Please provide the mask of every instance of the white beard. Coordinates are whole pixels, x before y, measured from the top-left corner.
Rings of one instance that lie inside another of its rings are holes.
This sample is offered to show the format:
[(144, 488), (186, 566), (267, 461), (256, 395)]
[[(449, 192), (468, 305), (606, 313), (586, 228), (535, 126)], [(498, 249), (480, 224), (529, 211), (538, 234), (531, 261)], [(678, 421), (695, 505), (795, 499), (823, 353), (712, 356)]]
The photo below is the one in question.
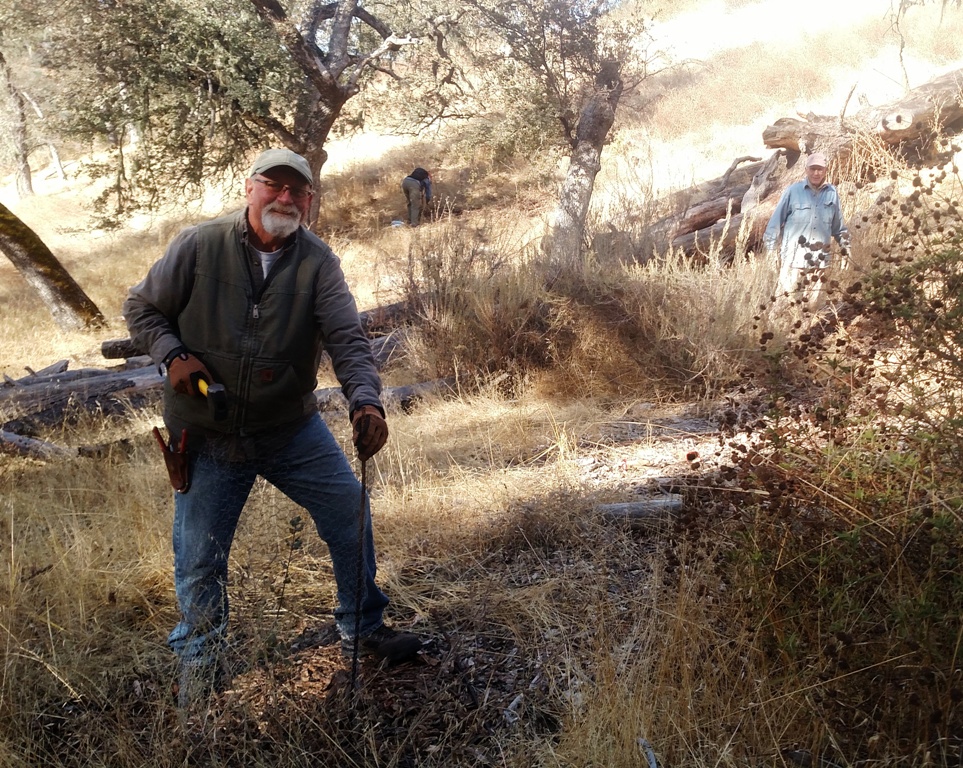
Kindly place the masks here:
[[(268, 205), (261, 211), (261, 223), (265, 231), (273, 237), (286, 238), (297, 230), (301, 222), (301, 212), (294, 206), (286, 206), (275, 202)], [(285, 214), (294, 214), (293, 216)]]

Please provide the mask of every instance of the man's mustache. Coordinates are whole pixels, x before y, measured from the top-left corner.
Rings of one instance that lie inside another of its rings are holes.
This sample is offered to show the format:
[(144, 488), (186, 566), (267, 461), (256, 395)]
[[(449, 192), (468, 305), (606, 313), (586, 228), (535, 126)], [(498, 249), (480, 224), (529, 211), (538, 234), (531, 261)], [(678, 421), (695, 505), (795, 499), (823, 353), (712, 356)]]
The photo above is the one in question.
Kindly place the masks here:
[(282, 204), (275, 201), (266, 206), (263, 210), (268, 213), (274, 212), (292, 215), (300, 217), (301, 212), (294, 204)]

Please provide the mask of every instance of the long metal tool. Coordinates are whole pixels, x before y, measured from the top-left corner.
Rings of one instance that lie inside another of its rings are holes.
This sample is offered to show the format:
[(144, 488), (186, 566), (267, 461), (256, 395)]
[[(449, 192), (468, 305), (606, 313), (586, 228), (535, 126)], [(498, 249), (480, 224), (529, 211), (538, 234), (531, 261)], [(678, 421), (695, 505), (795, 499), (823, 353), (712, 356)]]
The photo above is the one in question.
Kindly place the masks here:
[(361, 497), (358, 518), (358, 533), (356, 573), (355, 623), (353, 644), (351, 682), (352, 691), (357, 689), (359, 667), (361, 616), (364, 581), (364, 541), (366, 510), (367, 480), (366, 476), (367, 460), (361, 459)]

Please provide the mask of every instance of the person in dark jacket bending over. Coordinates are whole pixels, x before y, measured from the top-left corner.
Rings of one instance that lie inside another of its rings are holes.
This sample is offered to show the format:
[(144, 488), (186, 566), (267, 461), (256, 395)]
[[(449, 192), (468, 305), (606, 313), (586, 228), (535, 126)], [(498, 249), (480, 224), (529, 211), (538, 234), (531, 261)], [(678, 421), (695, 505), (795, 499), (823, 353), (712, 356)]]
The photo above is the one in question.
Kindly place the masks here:
[[(352, 654), (356, 629), (358, 535), (362, 489), (343, 451), (320, 417), (314, 396), (322, 350), (327, 350), (350, 409), (354, 443), (362, 461), (381, 450), (389, 436), (380, 395), (381, 384), (369, 344), (337, 258), (326, 243), (302, 226), (311, 207), (312, 171), (304, 158), (286, 149), (268, 149), (257, 158), (245, 183), (246, 209), (188, 228), (176, 236), (142, 282), (131, 288), (122, 309), (133, 341), (165, 370), (164, 419), (175, 445), (186, 430), (191, 483), (186, 491), (175, 493), (173, 539), (175, 588), (181, 616), (167, 641), (180, 660), (180, 706), (191, 707), (190, 697), (207, 696), (223, 675), (220, 657), (228, 624), (227, 561), (239, 517), (257, 476), (261, 476), (307, 510), (331, 554), (338, 601), (335, 616), (345, 654)], [(378, 654), (404, 636), (382, 623), (388, 600), (375, 582), (376, 568), (369, 508), (365, 510), (359, 651)], [(215, 418), (199, 388), (201, 378), (226, 389), (226, 417)]]
[(408, 212), (408, 219), (410, 226), (418, 226), (420, 220), (423, 207), (432, 201), (432, 180), (429, 172), (422, 168), (417, 167), (402, 181), (402, 188), (406, 196)]

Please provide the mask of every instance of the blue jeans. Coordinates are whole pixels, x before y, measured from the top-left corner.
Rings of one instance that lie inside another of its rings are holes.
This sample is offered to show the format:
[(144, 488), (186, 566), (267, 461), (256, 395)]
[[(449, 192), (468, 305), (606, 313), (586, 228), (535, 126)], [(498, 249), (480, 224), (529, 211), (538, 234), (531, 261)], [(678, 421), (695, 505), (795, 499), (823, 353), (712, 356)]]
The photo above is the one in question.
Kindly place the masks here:
[[(343, 637), (354, 638), (356, 627), (356, 611), (358, 539), (361, 487), (345, 455), (319, 415), (314, 415), (286, 442), (242, 461), (230, 461), (204, 451), (192, 456), (191, 486), (187, 493), (176, 493), (173, 538), (175, 590), (182, 618), (170, 634), (167, 642), (183, 663), (202, 664), (213, 660), (223, 647), (228, 622), (227, 571), (228, 559), (238, 520), (258, 474), (308, 511), (331, 555), (339, 605), (335, 610), (335, 620)], [(364, 519), (363, 587), (360, 632), (362, 636), (380, 627), (388, 599), (375, 584), (376, 568), (370, 512), (366, 499)]]

